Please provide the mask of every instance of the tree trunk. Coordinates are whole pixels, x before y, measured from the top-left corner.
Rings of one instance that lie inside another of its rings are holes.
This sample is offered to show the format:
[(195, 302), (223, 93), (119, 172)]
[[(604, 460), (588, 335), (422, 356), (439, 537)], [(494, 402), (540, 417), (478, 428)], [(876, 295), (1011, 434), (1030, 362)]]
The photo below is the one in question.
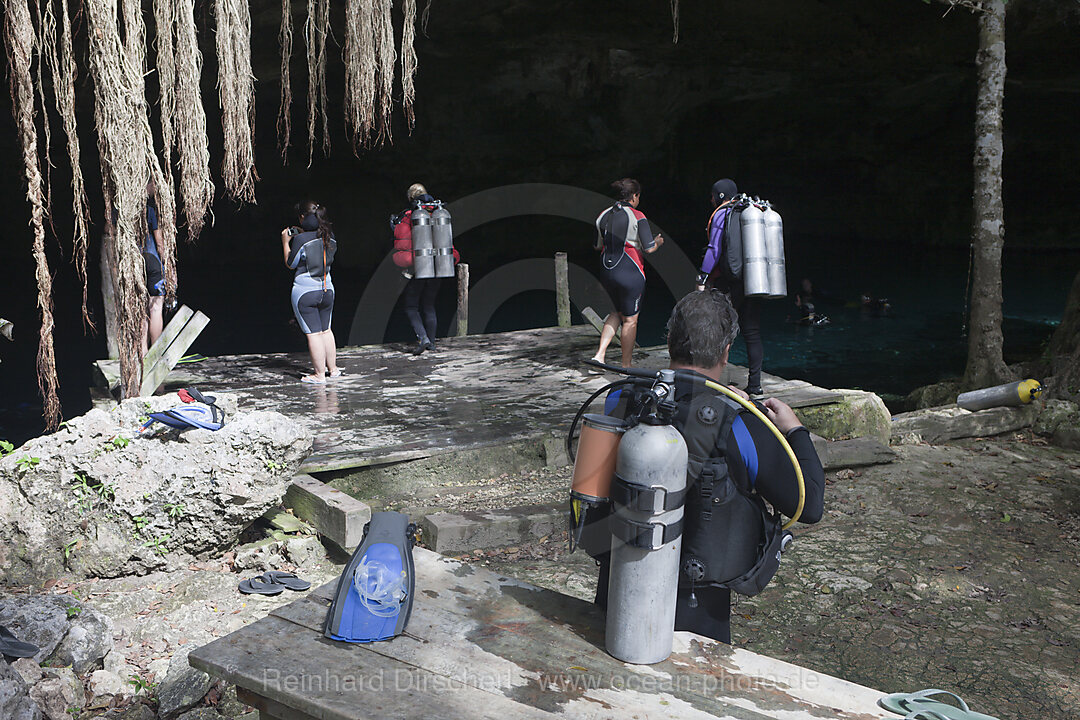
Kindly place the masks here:
[(117, 360), (120, 356), (118, 324), (116, 302), (117, 293), (115, 283), (115, 276), (109, 261), (110, 257), (115, 257), (115, 228), (112, 222), (110, 209), (112, 204), (111, 199), (106, 202), (106, 215), (103, 232), (100, 256), (100, 267), (102, 279), (102, 292), (105, 321), (104, 325), (106, 337), (108, 358)]
[(978, 80), (975, 125), (973, 222), (972, 248), (973, 267), (967, 363), (962, 382), (963, 390), (996, 385), (1012, 379), (1003, 359), (1001, 263), (1004, 235), (1002, 188), (1003, 133), (1002, 112), (1006, 72), (1005, 51), (1005, 7), (1002, 0), (987, 0), (977, 15), (979, 27), (979, 48), (976, 58)]
[(1061, 324), (1053, 335), (1048, 350), (1053, 376), (1053, 381), (1048, 389), (1050, 397), (1075, 401), (1080, 400), (1080, 272), (1077, 272), (1067, 299)]

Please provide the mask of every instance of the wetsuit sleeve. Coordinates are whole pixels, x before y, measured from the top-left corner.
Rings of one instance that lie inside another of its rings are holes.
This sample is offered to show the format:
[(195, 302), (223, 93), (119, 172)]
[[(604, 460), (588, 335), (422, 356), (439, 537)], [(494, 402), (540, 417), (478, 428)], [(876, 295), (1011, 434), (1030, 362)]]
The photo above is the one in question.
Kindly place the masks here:
[(156, 209), (151, 205), (147, 205), (147, 221), (149, 230), (151, 233), (159, 228), (159, 223)]
[(730, 211), (719, 211), (714, 214), (711, 220), (708, 235), (708, 242), (700, 269), (702, 273), (707, 275), (711, 273), (720, 257), (722, 252), (722, 238), (726, 220)]
[(595, 222), (595, 224), (597, 231), (597, 235), (593, 245), (593, 248), (598, 251), (603, 248), (604, 238), (604, 217), (608, 214), (608, 210), (606, 210), (600, 214)]
[[(746, 465), (750, 482), (759, 493), (788, 518), (794, 513), (798, 503), (798, 488), (796, 474), (787, 455), (772, 432), (757, 417), (743, 412), (736, 420), (728, 441), (728, 453), (740, 455)], [(821, 519), (823, 512), (824, 473), (809, 433), (805, 428), (797, 428), (788, 435), (787, 439), (798, 461), (804, 477), (805, 493), (804, 507), (799, 522), (816, 523)]]
[(634, 215), (637, 221), (637, 226), (638, 240), (642, 250), (648, 251), (654, 247), (655, 243), (650, 223), (643, 214), (634, 209)]
[(300, 242), (298, 236), (294, 236), (290, 241), (290, 253), (286, 264), (290, 268), (296, 269), (303, 256), (303, 251), (304, 243)]

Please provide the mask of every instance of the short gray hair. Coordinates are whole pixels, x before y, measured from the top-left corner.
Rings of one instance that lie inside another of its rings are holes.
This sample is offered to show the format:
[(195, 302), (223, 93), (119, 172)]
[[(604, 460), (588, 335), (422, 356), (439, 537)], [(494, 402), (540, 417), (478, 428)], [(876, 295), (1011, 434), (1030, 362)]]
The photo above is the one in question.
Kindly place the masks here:
[(669, 354), (673, 362), (704, 368), (711, 368), (720, 364), (726, 350), (738, 335), (738, 316), (728, 296), (715, 288), (702, 291), (693, 291), (681, 299), (675, 306), (667, 325)]

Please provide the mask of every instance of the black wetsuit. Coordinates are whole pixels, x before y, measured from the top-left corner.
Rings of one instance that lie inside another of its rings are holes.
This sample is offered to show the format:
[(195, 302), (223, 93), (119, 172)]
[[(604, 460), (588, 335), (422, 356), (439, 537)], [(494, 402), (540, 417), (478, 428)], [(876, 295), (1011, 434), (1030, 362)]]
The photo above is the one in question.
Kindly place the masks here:
[(602, 250), (602, 282), (615, 304), (617, 312), (624, 317), (631, 317), (638, 314), (645, 285), (645, 277), (642, 252), (652, 249), (655, 243), (649, 222), (641, 212), (623, 202), (618, 202), (598, 217), (595, 223), (598, 233), (596, 248)]
[(290, 251), (287, 265), (296, 270), (291, 296), (294, 313), (302, 331), (306, 334), (313, 334), (331, 329), (334, 292), (330, 271), (336, 252), (337, 243), (333, 237), (324, 245), (316, 230), (297, 233), (290, 238)]

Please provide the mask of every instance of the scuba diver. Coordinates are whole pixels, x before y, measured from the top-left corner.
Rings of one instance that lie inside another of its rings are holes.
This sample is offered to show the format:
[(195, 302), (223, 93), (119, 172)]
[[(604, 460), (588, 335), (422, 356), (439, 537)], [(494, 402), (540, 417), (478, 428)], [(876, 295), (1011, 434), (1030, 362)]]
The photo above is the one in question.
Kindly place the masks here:
[(831, 323), (829, 317), (816, 311), (812, 284), (809, 278), (802, 278), (800, 290), (795, 296), (795, 304), (800, 315), (793, 321), (798, 324), (808, 326), (823, 326)]
[[(412, 351), (417, 356), (428, 350), (434, 351), (437, 326), (435, 303), (442, 277), (453, 277), (453, 266), (459, 262), (460, 257), (457, 249), (452, 249), (453, 265), (446, 264), (450, 272), (439, 272), (440, 265), (433, 258), (436, 251), (432, 246), (432, 221), (438, 213), (445, 217), (445, 226), (449, 231), (449, 214), (439, 201), (429, 194), (421, 183), (414, 183), (407, 190), (408, 209), (390, 217), (390, 222), (394, 236), (393, 262), (402, 269), (402, 273), (408, 280), (404, 293), (404, 310), (419, 343)], [(422, 228), (426, 234), (428, 248), (421, 248), (419, 242), (414, 243), (414, 226)], [(447, 241), (452, 243), (452, 231)]]
[(889, 315), (892, 307), (887, 298), (876, 298), (869, 293), (863, 292), (860, 298), (860, 306), (862, 317), (883, 317)]
[(724, 237), (727, 221), (738, 198), (737, 184), (732, 180), (724, 178), (714, 183), (711, 190), (711, 201), (714, 208), (706, 227), (708, 241), (697, 282), (698, 288), (715, 287), (729, 295), (738, 315), (738, 325), (746, 347), (748, 362), (748, 378), (746, 391), (749, 395), (757, 397), (762, 396), (761, 381), (761, 371), (764, 353), (760, 330), (761, 299), (754, 297), (746, 297), (742, 281), (730, 281), (717, 271), (721, 265)]
[(309, 199), (295, 206), (299, 225), (285, 228), (280, 232), (285, 265), (296, 270), (290, 298), (296, 319), (306, 337), (314, 372), (301, 378), (302, 383), (324, 385), (327, 377), (339, 377), (342, 373), (336, 362), (336, 342), (331, 327), (334, 298), (334, 288), (330, 274), (337, 246), (326, 208)]
[[(593, 398), (617, 385), (605, 404), (606, 415), (585, 416), (575, 464), (571, 522), (573, 540), (599, 562), (600, 572), (595, 602), (608, 612), (608, 650), (620, 643), (612, 636), (612, 612), (639, 614), (624, 635), (642, 636), (650, 609), (624, 600), (632, 593), (652, 592), (657, 604), (673, 601), (674, 629), (690, 631), (730, 644), (730, 591), (752, 596), (764, 588), (780, 564), (780, 553), (792, 538), (786, 527), (797, 521), (816, 524), (823, 515), (824, 473), (810, 435), (789, 406), (774, 397), (752, 404), (743, 392), (719, 386), (739, 321), (728, 296), (715, 288), (690, 293), (676, 304), (667, 326), (670, 369), (653, 373), (637, 369), (626, 373), (634, 379), (620, 380), (594, 393)], [(677, 573), (636, 576), (628, 589), (627, 578), (635, 571), (620, 564), (628, 547), (641, 548), (630, 567), (646, 562), (645, 555), (665, 554), (657, 542), (673, 542), (682, 534)], [(657, 475), (648, 472), (634, 483), (635, 469), (663, 465), (655, 456), (683, 444), (682, 458), (669, 465), (686, 474), (684, 489), (658, 487)], [(633, 432), (640, 438), (666, 424), (678, 431), (684, 444), (666, 437), (659, 443), (629, 444)], [(611, 466), (579, 481), (579, 466), (601, 467), (589, 458), (613, 457)], [(610, 489), (592, 490), (585, 484), (601, 474), (610, 479)], [(667, 520), (663, 523), (626, 522), (628, 517), (641, 520), (641, 509)], [(602, 440), (586, 443), (587, 430)], [(783, 525), (779, 513), (792, 519)]]
[(630, 367), (636, 338), (638, 316), (645, 285), (645, 275), (642, 254), (655, 252), (665, 243), (662, 235), (653, 236), (649, 222), (637, 208), (640, 201), (641, 185), (635, 180), (628, 177), (611, 183), (619, 196), (614, 205), (601, 213), (595, 222), (597, 233), (594, 249), (602, 252), (602, 267), (601, 280), (610, 297), (614, 300), (616, 309), (605, 318), (599, 345), (593, 359), (599, 362), (604, 362), (608, 346), (614, 338), (616, 330), (621, 326), (622, 366)]

